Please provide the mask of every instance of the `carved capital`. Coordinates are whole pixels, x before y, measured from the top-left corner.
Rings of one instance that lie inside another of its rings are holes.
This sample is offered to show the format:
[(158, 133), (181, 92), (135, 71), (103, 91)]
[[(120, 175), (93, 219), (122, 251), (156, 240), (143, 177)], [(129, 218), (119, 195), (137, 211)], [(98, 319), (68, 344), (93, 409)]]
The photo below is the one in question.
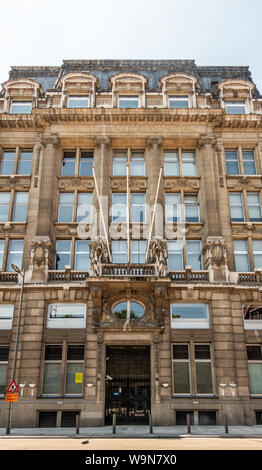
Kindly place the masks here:
[(107, 148), (108, 147), (111, 145), (112, 141), (112, 139), (110, 137), (106, 136), (95, 136), (94, 139), (95, 146), (98, 150), (99, 149), (103, 146)]
[(207, 135), (203, 134), (204, 135), (201, 135), (199, 139), (198, 144), (199, 149), (205, 148), (205, 147), (209, 145), (210, 146), (216, 146), (217, 142), (217, 138), (216, 137), (211, 135)]
[(146, 148), (150, 150), (156, 145), (159, 150), (163, 144), (163, 139), (160, 137), (148, 137), (150, 138), (146, 138)]
[(47, 146), (48, 145), (52, 145), (54, 149), (55, 148), (57, 147), (59, 143), (59, 139), (57, 135), (54, 134), (50, 135), (46, 135), (48, 136), (42, 135), (41, 138), (41, 143), (45, 149)]

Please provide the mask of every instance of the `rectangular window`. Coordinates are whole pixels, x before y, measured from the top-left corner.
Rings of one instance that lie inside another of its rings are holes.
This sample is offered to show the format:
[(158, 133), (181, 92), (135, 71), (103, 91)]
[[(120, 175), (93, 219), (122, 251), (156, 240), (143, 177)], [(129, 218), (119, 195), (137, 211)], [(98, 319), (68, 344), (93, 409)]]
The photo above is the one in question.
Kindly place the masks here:
[(20, 152), (18, 170), (18, 174), (27, 175), (31, 175), (32, 166), (32, 162), (33, 154), (32, 150), (21, 150)]
[(89, 96), (87, 95), (78, 95), (80, 96), (74, 95), (70, 95), (72, 96), (68, 96), (68, 100), (67, 105), (68, 108), (88, 108), (89, 106)]
[(26, 222), (27, 216), (28, 197), (28, 193), (24, 192), (16, 192), (15, 197), (13, 209), (13, 213), (12, 220), (18, 222)]
[(1, 239), (0, 242), (0, 269), (3, 269), (3, 264), (4, 252), (5, 244), (5, 240)]
[(112, 196), (112, 222), (114, 222), (118, 223), (123, 222), (123, 223), (127, 222), (127, 197), (126, 193), (113, 193)]
[(190, 394), (191, 392), (190, 375), (190, 371), (189, 352), (187, 344), (174, 344), (173, 347), (173, 367), (174, 389), (174, 394)]
[(3, 330), (8, 330), (12, 328), (12, 322), (13, 318), (14, 306), (10, 304), (4, 304), (0, 305), (0, 329)]
[(20, 270), (22, 267), (22, 263), (24, 244), (24, 240), (10, 240), (9, 245), (9, 251), (7, 265), (7, 269), (8, 273), (13, 271), (12, 264), (16, 265)]
[(204, 344), (196, 344), (195, 347), (195, 356), (196, 378), (196, 382), (197, 394), (213, 394), (212, 374), (211, 359), (210, 345)]
[(175, 241), (169, 241), (168, 244), (168, 269), (171, 271), (176, 271), (183, 270), (184, 268), (183, 253), (183, 249), (182, 240), (177, 240)]
[(209, 329), (209, 317), (208, 306), (207, 304), (191, 303), (175, 303), (171, 305), (171, 328), (180, 329)]
[(253, 151), (243, 150), (242, 154), (243, 156), (244, 175), (253, 175), (257, 174), (256, 169), (256, 167), (254, 153)]
[(90, 223), (92, 222), (92, 193), (79, 193), (78, 195), (77, 216), (77, 222), (81, 222)]
[(166, 222), (169, 223), (175, 223), (180, 222), (181, 215), (180, 214), (180, 209), (181, 211), (180, 204), (180, 194), (178, 193), (167, 193), (165, 196), (165, 202)]
[(121, 108), (139, 108), (139, 96), (131, 95), (127, 95), (129, 96), (119, 96), (118, 101), (118, 107)]
[(4, 150), (2, 155), (1, 164), (1, 174), (6, 175), (13, 175), (15, 172), (15, 167), (16, 151), (14, 150)]
[(225, 105), (227, 114), (246, 114), (246, 106), (245, 102), (226, 102)]
[(127, 241), (125, 240), (114, 240), (111, 245), (112, 249), (112, 262), (118, 264), (116, 263), (120, 263), (124, 264), (127, 263)]
[(229, 151), (225, 151), (226, 167), (227, 175), (239, 175), (240, 173), (239, 169), (238, 156), (237, 151), (231, 150), (227, 150)]
[(76, 152), (74, 151), (65, 151), (63, 154), (63, 158), (61, 170), (61, 176), (75, 176), (76, 162)]
[(145, 222), (146, 212), (146, 195), (143, 193), (131, 193), (131, 208), (130, 206), (131, 214), (131, 222), (136, 223), (143, 223)]
[(58, 222), (71, 222), (73, 221), (74, 203), (74, 193), (61, 193), (60, 196), (58, 212)]
[(80, 156), (79, 176), (93, 176), (94, 156), (92, 151), (81, 151)]
[(43, 389), (42, 393), (45, 395), (60, 395), (61, 366), (62, 360), (62, 345), (46, 345), (45, 350), (44, 376), (43, 379)]
[(9, 212), (10, 198), (10, 193), (8, 192), (1, 192), (0, 195), (0, 222), (4, 222), (8, 221)]
[(252, 222), (260, 222), (262, 221), (261, 210), (261, 206), (260, 197), (259, 193), (247, 193), (247, 199), (249, 215), (249, 220)]
[(180, 108), (189, 108), (189, 100), (188, 96), (169, 96), (168, 99), (168, 107), (177, 109)]
[(196, 194), (185, 194), (184, 196), (185, 216), (185, 221), (188, 222), (199, 222), (199, 214), (198, 199), (198, 195)]
[(90, 268), (89, 245), (89, 241), (87, 240), (76, 240), (75, 245), (75, 256), (74, 269), (80, 271), (88, 271)]
[(192, 270), (199, 271), (197, 270), (202, 270), (202, 248), (201, 241), (197, 240), (187, 240), (186, 243), (187, 264), (187, 265), (192, 267)]
[(126, 176), (127, 174), (127, 157), (126, 153), (122, 153), (118, 152), (120, 153), (115, 154), (113, 158), (113, 176)]
[(69, 240), (58, 240), (56, 243), (56, 270), (64, 270), (66, 266), (70, 266), (71, 264), (71, 241)]
[(65, 395), (83, 395), (83, 379), (84, 357), (84, 345), (68, 345), (67, 350), (66, 378), (65, 391)]
[(48, 305), (48, 313), (47, 328), (86, 328), (86, 305), (77, 303), (56, 303)]
[(145, 176), (145, 160), (144, 155), (143, 153), (133, 152), (132, 151), (131, 158), (131, 176)]
[(31, 112), (32, 106), (32, 102), (22, 101), (14, 101), (11, 103), (10, 114), (30, 114)]
[(179, 176), (179, 169), (178, 156), (177, 152), (165, 152), (164, 157), (164, 172), (165, 176)]
[(145, 258), (147, 245), (146, 240), (131, 240), (131, 263), (135, 263), (141, 264), (145, 263)]
[(230, 211), (231, 217), (231, 221), (234, 222), (242, 222), (245, 220), (244, 215), (243, 202), (242, 193), (229, 193)]
[(0, 349), (0, 395), (1, 397), (5, 396), (7, 383), (6, 385), (8, 366), (9, 346), (2, 346), (1, 344)]
[(241, 272), (248, 272), (250, 269), (249, 263), (249, 259), (247, 247), (247, 241), (245, 240), (234, 240), (234, 249), (235, 265), (236, 271)]
[(248, 345), (247, 348), (248, 367), (249, 373), (250, 393), (255, 395), (258, 394), (262, 394), (262, 349), (261, 345)]
[(254, 266), (255, 269), (259, 268), (262, 269), (262, 240), (254, 240), (252, 241), (253, 247)]
[(260, 305), (243, 305), (243, 310), (244, 326), (245, 330), (261, 330), (262, 328), (262, 306)]
[(182, 152), (182, 176), (196, 176), (196, 171), (195, 154), (192, 152)]

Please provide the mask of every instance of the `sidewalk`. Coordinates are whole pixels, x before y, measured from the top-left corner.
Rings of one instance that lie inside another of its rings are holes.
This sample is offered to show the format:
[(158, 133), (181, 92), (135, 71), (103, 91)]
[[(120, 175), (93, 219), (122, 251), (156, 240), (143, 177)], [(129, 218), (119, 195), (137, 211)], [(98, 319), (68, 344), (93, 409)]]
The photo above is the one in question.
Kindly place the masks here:
[(76, 434), (76, 428), (14, 428), (9, 435), (5, 435), (5, 428), (0, 428), (0, 438), (10, 438), (17, 437), (24, 438), (28, 437), (43, 438), (81, 438), (85, 437), (94, 438), (157, 438), (204, 437), (221, 437), (230, 438), (234, 437), (243, 438), (258, 437), (262, 438), (262, 425), (252, 426), (228, 426), (229, 433), (225, 433), (225, 426), (191, 426), (191, 434), (188, 434), (186, 426), (159, 426), (153, 428), (153, 435), (149, 431), (149, 426), (119, 426), (116, 426), (116, 433), (112, 434), (112, 426), (94, 427), (80, 427), (79, 434)]

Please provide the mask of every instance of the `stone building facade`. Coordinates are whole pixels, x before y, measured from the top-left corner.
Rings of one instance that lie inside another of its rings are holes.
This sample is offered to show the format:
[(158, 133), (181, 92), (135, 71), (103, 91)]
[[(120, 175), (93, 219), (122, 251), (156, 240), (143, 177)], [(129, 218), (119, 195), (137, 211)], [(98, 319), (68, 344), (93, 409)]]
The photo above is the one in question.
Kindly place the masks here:
[[(8, 410), (4, 392), (13, 377), (20, 388), (19, 402), (13, 404), (12, 425), (21, 427), (73, 425), (77, 413), (82, 426), (110, 424), (114, 412), (119, 423), (145, 423), (151, 412), (154, 425), (184, 424), (188, 411), (194, 424), (222, 423), (226, 413), (230, 424), (249, 425), (262, 423), (262, 153), (262, 97), (254, 84), (248, 67), (200, 67), (190, 60), (64, 61), (61, 67), (13, 67), (0, 95), (0, 375), (0, 427), (5, 426)], [(16, 339), (18, 347), (15, 374), (12, 378)], [(22, 311), (18, 301), (23, 287)], [(14, 271), (12, 263), (20, 268), (20, 274)], [(17, 337), (19, 310), (21, 322)]]

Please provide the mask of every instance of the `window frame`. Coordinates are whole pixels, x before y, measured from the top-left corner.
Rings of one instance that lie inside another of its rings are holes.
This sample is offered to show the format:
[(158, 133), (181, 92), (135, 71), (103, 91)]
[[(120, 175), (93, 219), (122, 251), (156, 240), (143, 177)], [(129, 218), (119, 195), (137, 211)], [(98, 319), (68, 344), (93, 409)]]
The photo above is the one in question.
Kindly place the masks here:
[(8, 351), (7, 360), (0, 360), (0, 367), (3, 366), (5, 366), (6, 370), (5, 375), (6, 375), (5, 380), (5, 384), (3, 384), (4, 389), (4, 393), (1, 393), (0, 391), (0, 400), (5, 398), (6, 389), (7, 385), (8, 369), (9, 361), (10, 349), (10, 345), (8, 344), (0, 344), (0, 348), (8, 348)]
[[(0, 305), (0, 330), (11, 330), (12, 328), (13, 321), (14, 315), (14, 304), (7, 304), (3, 303), (1, 304)], [(10, 315), (5, 318), (3, 317), (5, 316), (1, 315), (1, 311), (9, 307), (10, 309)]]
[[(129, 95), (118, 95), (117, 100), (117, 107), (121, 109), (137, 109), (141, 107), (140, 98), (140, 96), (139, 95), (135, 95), (131, 94)], [(131, 107), (124, 106), (120, 106), (120, 101), (124, 100), (123, 101), (137, 102), (137, 106), (129, 106)]]
[[(85, 329), (86, 327), (86, 311), (87, 307), (85, 303), (73, 302), (56, 302), (52, 303), (48, 303), (47, 312), (46, 329), (52, 329)], [(67, 307), (68, 309), (72, 308), (74, 310), (77, 308), (82, 311), (80, 316), (75, 316), (74, 318), (74, 313), (70, 313), (67, 315), (60, 315), (56, 318), (51, 316), (55, 305), (58, 309)]]
[[(190, 100), (188, 95), (168, 95), (168, 108), (171, 109), (189, 109), (190, 107)], [(173, 102), (177, 102), (176, 103), (182, 102), (187, 103), (187, 106), (171, 106), (169, 105)]]
[(247, 343), (246, 345), (246, 349), (247, 351), (247, 347), (257, 347), (259, 346), (261, 350), (261, 359), (258, 360), (254, 359), (248, 359), (248, 351), (247, 354), (248, 374), (249, 380), (249, 388), (250, 396), (253, 397), (261, 397), (262, 393), (262, 373), (261, 376), (261, 392), (257, 393), (252, 393), (251, 387), (250, 372), (249, 368), (249, 364), (260, 364), (261, 366), (261, 372), (262, 370), (262, 345), (258, 343), (259, 344), (254, 344)]
[[(224, 101), (226, 114), (231, 115), (236, 115), (247, 114), (247, 105), (245, 101)], [(235, 113), (237, 112), (230, 113), (232, 112), (228, 112), (228, 107), (235, 108), (239, 108), (241, 107), (245, 109), (245, 110), (244, 114), (243, 112)]]
[[(170, 305), (170, 314), (171, 330), (186, 329), (190, 330), (199, 329), (210, 329), (210, 311), (208, 303), (194, 302), (172, 302)], [(184, 306), (188, 308), (192, 306), (192, 310), (194, 306), (201, 306), (205, 307), (205, 312), (206, 316), (203, 318), (196, 318), (192, 317), (188, 318), (179, 318), (173, 319), (173, 307), (175, 306), (180, 307)]]
[[(10, 104), (10, 114), (31, 114), (32, 112), (32, 101), (24, 100), (12, 100)], [(28, 112), (21, 113), (17, 112), (13, 112), (13, 108), (16, 108), (16, 106), (19, 110), (19, 107), (28, 107), (28, 110), (30, 107), (30, 111)]]
[[(86, 95), (79, 95), (75, 94), (71, 95), (69, 94), (67, 97), (67, 108), (70, 109), (86, 109), (90, 108), (90, 94)], [(72, 106), (71, 107), (70, 102), (75, 102), (82, 101), (80, 100), (87, 101), (88, 105), (89, 106)]]

